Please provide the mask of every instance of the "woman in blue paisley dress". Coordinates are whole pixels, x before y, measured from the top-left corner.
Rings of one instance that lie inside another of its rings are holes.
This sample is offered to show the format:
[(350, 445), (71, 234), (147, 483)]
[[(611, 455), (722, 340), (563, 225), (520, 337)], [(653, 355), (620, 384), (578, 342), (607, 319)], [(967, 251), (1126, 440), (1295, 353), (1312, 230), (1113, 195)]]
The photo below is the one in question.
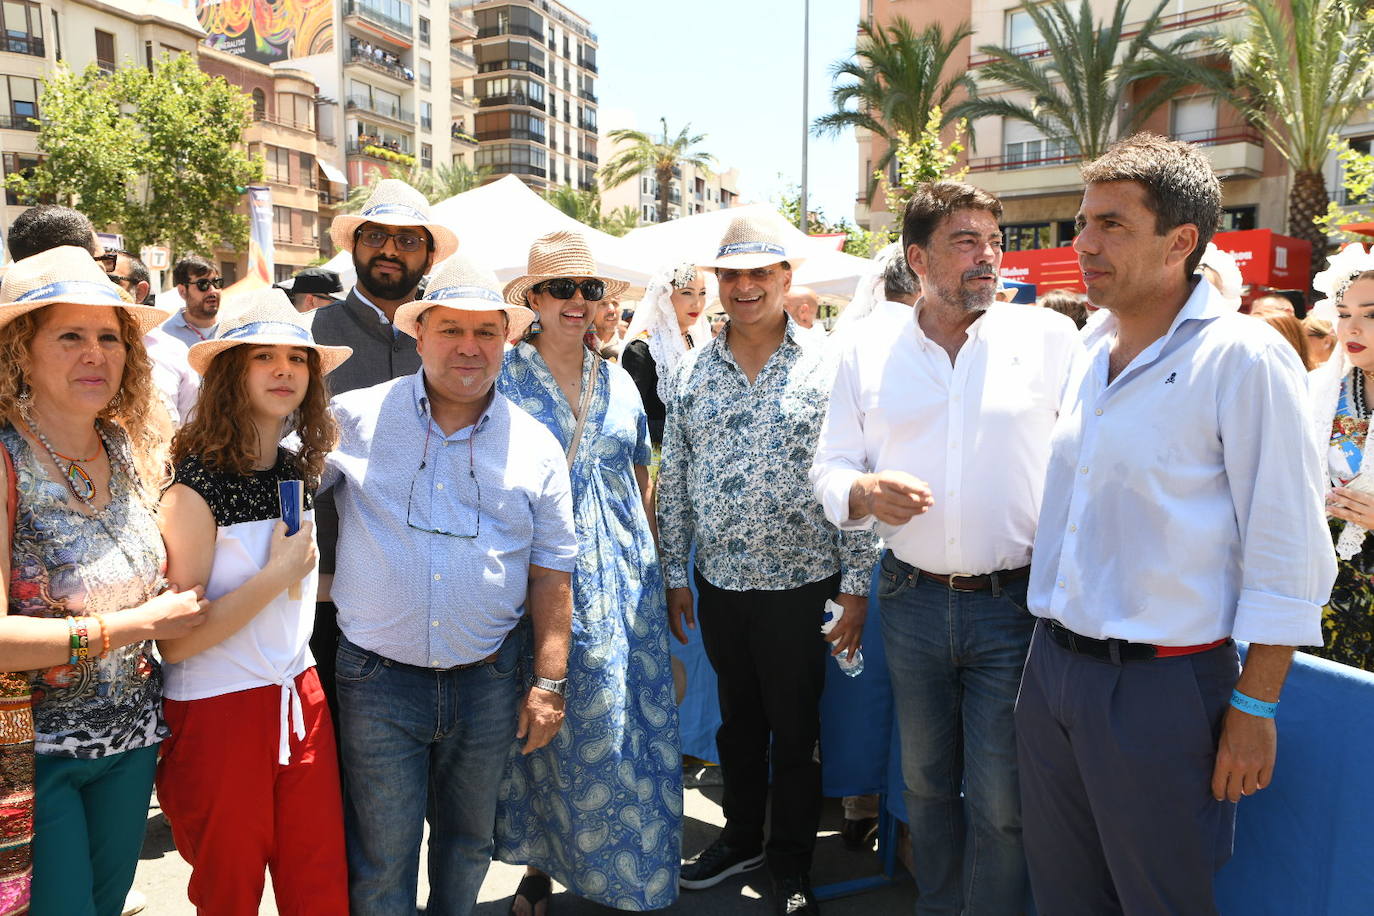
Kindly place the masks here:
[[(496, 858), (529, 867), (510, 909), (517, 916), (547, 914), (550, 876), (579, 896), (619, 910), (641, 911), (667, 907), (677, 896), (682, 814), (681, 763), (662, 578), (644, 504), (651, 450), (646, 416), (635, 384), (623, 370), (600, 359), (583, 344), (600, 299), (618, 294), (626, 284), (596, 276), (596, 265), (582, 236), (560, 231), (537, 240), (531, 248), (528, 274), (506, 286), (507, 301), (535, 309), (540, 331), (507, 353), (497, 388), (548, 427), (568, 450), (577, 439), (570, 471), (580, 552), (573, 578), (573, 617), (564, 728), (552, 744), (526, 757), (514, 745), (502, 785), (496, 827)], [(578, 420), (583, 407), (586, 414), (578, 440)]]

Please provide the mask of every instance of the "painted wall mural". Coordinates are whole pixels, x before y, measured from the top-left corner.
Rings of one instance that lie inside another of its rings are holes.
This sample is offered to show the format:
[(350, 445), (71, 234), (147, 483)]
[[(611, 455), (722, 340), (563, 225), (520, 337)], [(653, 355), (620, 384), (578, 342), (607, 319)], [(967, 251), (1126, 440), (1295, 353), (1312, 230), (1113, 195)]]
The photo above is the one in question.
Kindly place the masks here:
[(265, 63), (329, 52), (333, 50), (333, 4), (328, 0), (196, 0), (196, 16), (207, 34), (206, 44), (215, 49)]

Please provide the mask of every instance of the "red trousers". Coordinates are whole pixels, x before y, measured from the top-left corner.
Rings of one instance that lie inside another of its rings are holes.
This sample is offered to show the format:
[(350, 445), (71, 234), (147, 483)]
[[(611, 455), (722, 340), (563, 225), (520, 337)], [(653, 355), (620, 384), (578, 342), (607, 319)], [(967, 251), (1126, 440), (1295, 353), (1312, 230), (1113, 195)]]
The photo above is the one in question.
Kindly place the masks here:
[(281, 687), (267, 686), (194, 701), (166, 700), (163, 705), (172, 736), (165, 741), (156, 779), (158, 799), (172, 829), (176, 847), (193, 869), (187, 894), (200, 915), (256, 916), (265, 884), (265, 869), (270, 868), (278, 910), (284, 916), (335, 916), (348, 913), (348, 889), (340, 784), (333, 726), (318, 677), (313, 666), (295, 678), (303, 712), (305, 739), (290, 736), (290, 764), (278, 764), (281, 721)]

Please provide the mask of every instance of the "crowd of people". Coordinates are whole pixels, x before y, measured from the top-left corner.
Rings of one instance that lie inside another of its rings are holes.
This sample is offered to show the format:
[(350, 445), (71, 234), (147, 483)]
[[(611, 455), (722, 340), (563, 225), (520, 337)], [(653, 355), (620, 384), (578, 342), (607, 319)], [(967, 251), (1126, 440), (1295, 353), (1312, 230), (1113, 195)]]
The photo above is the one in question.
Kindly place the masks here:
[[(501, 285), (404, 181), (382, 180), (361, 210), (335, 218), (330, 238), (353, 259), (352, 289), (322, 270), (227, 300), (214, 263), (188, 255), (172, 271), (181, 306), (173, 315), (149, 303), (148, 271), (129, 253), (100, 251), (90, 221), (67, 207), (33, 207), (15, 222), (0, 292), (0, 430), (11, 547), (3, 556), (8, 614), (0, 621), (1, 817), (12, 854), (0, 862), (0, 911), (111, 916), (125, 910), (154, 782), (201, 913), (257, 913), (269, 869), (279, 910), (294, 913), (413, 914), (426, 824), (431, 914), (470, 913), (492, 859), (525, 867), (509, 912), (545, 916), (555, 886), (617, 910), (652, 910), (766, 864), (778, 914), (819, 913), (810, 879), (820, 819), (819, 707), (830, 655), (852, 660), (862, 645), (872, 573), (895, 706), (919, 913), (1017, 914), (1031, 893), (1040, 912), (1213, 912), (1211, 877), (1229, 856), (1237, 801), (1269, 785), (1277, 742), (1274, 713), (1295, 646), (1373, 669), (1374, 489), (1362, 481), (1374, 337), (1374, 256), (1349, 257), (1332, 287), (1336, 328), (1262, 301), (1244, 316), (1203, 264), (1222, 200), (1209, 162), (1188, 144), (1137, 134), (1087, 165), (1075, 244), (1088, 295), (1048, 294), (1036, 307), (999, 300), (1000, 201), (971, 184), (932, 181), (913, 193), (895, 245), (832, 333), (817, 321), (817, 296), (791, 281), (802, 260), (779, 222), (736, 218), (706, 263), (668, 259), (626, 315), (627, 283), (601, 273), (582, 235), (560, 230), (535, 240), (523, 275)], [(682, 761), (671, 637), (685, 644), (696, 629), (718, 681), (724, 830), (684, 862)]]

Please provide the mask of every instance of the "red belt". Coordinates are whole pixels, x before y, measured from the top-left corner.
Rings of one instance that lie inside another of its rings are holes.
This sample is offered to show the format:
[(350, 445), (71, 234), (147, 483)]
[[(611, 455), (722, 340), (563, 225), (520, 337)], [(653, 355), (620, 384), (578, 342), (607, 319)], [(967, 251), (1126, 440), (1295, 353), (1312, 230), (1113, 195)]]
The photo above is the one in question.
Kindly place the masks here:
[(1155, 657), (1164, 657), (1183, 656), (1205, 652), (1220, 646), (1227, 642), (1227, 637), (1205, 644), (1186, 646), (1155, 646)]

